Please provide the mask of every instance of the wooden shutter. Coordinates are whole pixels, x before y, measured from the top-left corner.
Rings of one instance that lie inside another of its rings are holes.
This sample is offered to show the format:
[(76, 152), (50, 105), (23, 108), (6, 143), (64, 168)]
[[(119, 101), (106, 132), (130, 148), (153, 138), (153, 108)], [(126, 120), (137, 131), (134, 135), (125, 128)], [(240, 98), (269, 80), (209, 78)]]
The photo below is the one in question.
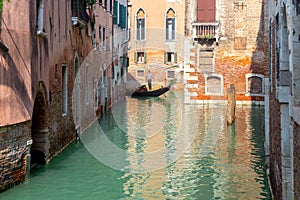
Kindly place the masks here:
[(119, 8), (118, 4), (119, 2), (115, 0), (114, 1), (114, 8), (113, 19), (113, 23), (116, 25), (118, 25), (118, 19), (120, 12), (119, 14), (118, 6)]
[(216, 1), (214, 0), (197, 0), (197, 21), (200, 22), (214, 22), (216, 21), (215, 17), (216, 11)]
[(137, 52), (134, 52), (134, 62), (137, 63)]
[(144, 63), (148, 62), (147, 61), (147, 54), (148, 53), (144, 52)]
[(174, 63), (177, 63), (177, 53), (174, 53)]

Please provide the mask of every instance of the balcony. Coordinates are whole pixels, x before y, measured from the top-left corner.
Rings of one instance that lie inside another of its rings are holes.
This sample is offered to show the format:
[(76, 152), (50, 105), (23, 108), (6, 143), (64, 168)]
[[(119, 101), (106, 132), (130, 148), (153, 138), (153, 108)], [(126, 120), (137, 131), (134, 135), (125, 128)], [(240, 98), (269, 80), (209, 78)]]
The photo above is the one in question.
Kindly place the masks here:
[(202, 38), (211, 39), (215, 39), (217, 43), (218, 41), (218, 36), (219, 38), (218, 31), (218, 22), (208, 23), (204, 23), (194, 22), (196, 23), (192, 23), (192, 37), (195, 39)]
[(71, 8), (72, 10), (72, 22), (73, 26), (75, 26), (81, 28), (81, 29), (85, 27), (89, 19), (89, 17), (86, 11), (86, 4), (85, 0), (72, 0)]

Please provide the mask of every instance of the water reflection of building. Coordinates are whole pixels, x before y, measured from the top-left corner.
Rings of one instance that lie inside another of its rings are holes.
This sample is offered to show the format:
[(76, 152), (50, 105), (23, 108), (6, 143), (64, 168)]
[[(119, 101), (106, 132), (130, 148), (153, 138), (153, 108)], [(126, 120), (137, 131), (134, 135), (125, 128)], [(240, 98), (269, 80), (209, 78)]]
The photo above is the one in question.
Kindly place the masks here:
[[(207, 155), (202, 155), (203, 152), (209, 154), (218, 138), (220, 131), (223, 127), (224, 123), (224, 112), (217, 110), (213, 112), (207, 109), (204, 111), (201, 107), (190, 106), (186, 105), (182, 111), (177, 105), (174, 110), (174, 103), (167, 104), (166, 123), (162, 130), (163, 134), (162, 137), (158, 137), (159, 133), (155, 137), (159, 139), (149, 138), (146, 141), (138, 140), (132, 135), (128, 141), (129, 151), (136, 152), (136, 142), (145, 142), (143, 152), (148, 153), (159, 150), (159, 148), (165, 148), (164, 155), (165, 159), (161, 169), (158, 169), (149, 173), (130, 175), (128, 174), (123, 177), (125, 181), (124, 188), (126, 195), (133, 197), (138, 197), (154, 199), (161, 198), (165, 198), (184, 197), (188, 198), (194, 195), (198, 196), (213, 197), (215, 177), (211, 175), (216, 173), (213, 168), (214, 159)], [(136, 157), (128, 157), (128, 161), (134, 165), (137, 162)], [(220, 116), (220, 120), (216, 122), (214, 118), (217, 112)], [(147, 161), (139, 163), (142, 170), (147, 168), (143, 165)], [(181, 111), (183, 116), (178, 116)], [(139, 108), (134, 105), (127, 109), (134, 107)], [(212, 129), (208, 127), (213, 124)], [(130, 105), (135, 104), (131, 101)], [(148, 158), (145, 156), (140, 159)], [(207, 133), (206, 137), (203, 132)], [(197, 123), (201, 120), (201, 124)], [(204, 144), (205, 147), (201, 148)], [(145, 107), (145, 102), (143, 102)]]
[(218, 172), (217, 182), (216, 184), (217, 188), (216, 195), (219, 197), (225, 197), (229, 198), (235, 194), (241, 194), (240, 199), (257, 199), (266, 198), (265, 194), (270, 197), (270, 192), (268, 188), (263, 188), (265, 182), (267, 182), (267, 176), (265, 174), (265, 168), (263, 146), (262, 138), (264, 137), (263, 133), (264, 127), (261, 123), (253, 124), (259, 121), (263, 120), (263, 109), (257, 108), (254, 115), (251, 108), (239, 108), (237, 111), (237, 117), (234, 126), (228, 126), (224, 132), (224, 136), (219, 142), (221, 144), (216, 146), (216, 151), (223, 152), (217, 160), (218, 160), (216, 171)]
[[(159, 126), (163, 124), (153, 124), (157, 119), (164, 122), (164, 119), (160, 119), (163, 111), (163, 105), (159, 102), (152, 99), (146, 99), (142, 100), (134, 99), (128, 99), (126, 111), (127, 117), (127, 129), (128, 143), (127, 147), (128, 155), (127, 160), (129, 164), (127, 168), (129, 172), (125, 174), (122, 178), (125, 180), (123, 185), (124, 193), (132, 198), (137, 198), (150, 199), (155, 198), (160, 199), (164, 199), (164, 196), (161, 192), (161, 186), (165, 178), (163, 169), (158, 169), (154, 171), (148, 171), (152, 168), (148, 165), (155, 165), (156, 159), (150, 160), (147, 155), (160, 150), (164, 148), (166, 139), (163, 133), (163, 127), (160, 127), (152, 129), (151, 126)], [(142, 172), (136, 174), (130, 172)], [(165, 161), (161, 160), (159, 162), (165, 163)]]

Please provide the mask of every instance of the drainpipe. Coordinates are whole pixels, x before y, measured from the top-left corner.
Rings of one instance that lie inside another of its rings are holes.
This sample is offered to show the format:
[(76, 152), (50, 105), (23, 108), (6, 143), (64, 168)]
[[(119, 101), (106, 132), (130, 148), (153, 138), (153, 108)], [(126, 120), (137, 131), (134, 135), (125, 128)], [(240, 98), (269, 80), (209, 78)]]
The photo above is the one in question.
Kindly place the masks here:
[(44, 30), (43, 26), (44, 22), (44, 0), (40, 0), (39, 4), (38, 15), (38, 26), (37, 35), (45, 37), (46, 36), (48, 35), (44, 32), (43, 28)]
[(265, 141), (264, 145), (265, 149), (265, 153), (267, 162), (267, 166), (269, 167), (269, 163), (270, 147), (270, 113), (269, 114), (270, 108), (269, 100), (270, 86), (270, 80), (269, 78), (265, 78), (264, 81), (265, 94), (264, 98), (265, 110)]

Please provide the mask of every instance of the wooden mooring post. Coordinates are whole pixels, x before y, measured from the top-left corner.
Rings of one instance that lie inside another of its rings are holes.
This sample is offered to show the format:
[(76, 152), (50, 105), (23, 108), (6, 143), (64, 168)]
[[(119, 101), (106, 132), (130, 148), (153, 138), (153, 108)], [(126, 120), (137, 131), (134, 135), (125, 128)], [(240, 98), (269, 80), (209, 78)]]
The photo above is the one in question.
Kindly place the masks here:
[(227, 116), (227, 123), (228, 125), (232, 125), (235, 119), (235, 115), (236, 101), (236, 97), (235, 86), (232, 84), (231, 84), (229, 89), (228, 90), (228, 99)]

